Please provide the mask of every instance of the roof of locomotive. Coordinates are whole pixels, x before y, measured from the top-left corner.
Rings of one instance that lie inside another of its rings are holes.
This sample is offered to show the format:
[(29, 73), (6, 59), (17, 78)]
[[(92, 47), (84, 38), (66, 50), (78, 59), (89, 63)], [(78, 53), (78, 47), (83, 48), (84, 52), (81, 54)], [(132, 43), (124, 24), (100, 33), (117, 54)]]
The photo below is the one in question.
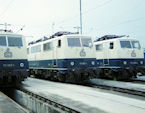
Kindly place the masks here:
[(119, 36), (115, 35), (106, 35), (102, 37), (97, 39), (98, 40), (94, 41), (95, 43), (100, 42), (106, 42), (114, 40), (137, 40), (137, 39), (124, 35)]
[(27, 44), (29, 45), (38, 44), (36, 43), (44, 42), (49, 40), (53, 41), (52, 40), (60, 39), (70, 36), (71, 37), (75, 36), (80, 37), (80, 36), (89, 37), (87, 35), (83, 35), (79, 34), (76, 32), (74, 33), (68, 32), (68, 35), (67, 32), (64, 32), (64, 34), (60, 32), (58, 32), (53, 35), (49, 37), (45, 37), (45, 36), (42, 38), (35, 41), (33, 41)]
[(13, 31), (9, 30), (1, 30), (0, 28), (0, 35), (14, 35), (23, 36), (21, 34), (13, 33)]

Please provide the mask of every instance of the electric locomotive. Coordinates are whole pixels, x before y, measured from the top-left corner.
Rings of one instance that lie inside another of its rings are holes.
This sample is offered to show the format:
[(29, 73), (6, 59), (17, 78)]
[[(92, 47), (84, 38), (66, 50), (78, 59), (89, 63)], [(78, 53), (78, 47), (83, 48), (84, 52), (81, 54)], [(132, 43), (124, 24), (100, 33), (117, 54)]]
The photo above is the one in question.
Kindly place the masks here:
[(48, 38), (45, 37), (45, 38), (38, 40), (34, 42), (30, 42), (27, 49), (28, 53), (29, 68), (30, 72), (31, 75), (35, 75), (37, 77), (44, 78), (52, 80), (56, 80), (64, 82), (70, 82), (74, 83), (89, 79), (89, 78), (93, 78), (96, 76), (95, 74), (97, 70), (96, 67), (96, 60), (94, 52), (95, 52), (95, 49), (92, 42), (92, 38), (89, 36), (80, 35), (75, 33), (67, 32), (58, 32)]
[(145, 48), (144, 50), (144, 60), (145, 58)]
[(99, 77), (106, 77), (114, 79), (127, 79), (132, 77), (136, 77), (137, 73), (139, 73), (139, 72), (143, 74), (145, 73), (143, 68), (144, 66), (144, 57), (143, 50), (138, 40), (124, 35), (120, 36), (112, 35), (105, 35), (94, 42), (96, 49), (96, 59), (97, 65), (101, 70), (99, 75), (101, 76)]
[(17, 85), (22, 81), (28, 76), (28, 68), (27, 53), (25, 41), (25, 38), (21, 35), (13, 33), (11, 30), (0, 30), (0, 87), (12, 87)]

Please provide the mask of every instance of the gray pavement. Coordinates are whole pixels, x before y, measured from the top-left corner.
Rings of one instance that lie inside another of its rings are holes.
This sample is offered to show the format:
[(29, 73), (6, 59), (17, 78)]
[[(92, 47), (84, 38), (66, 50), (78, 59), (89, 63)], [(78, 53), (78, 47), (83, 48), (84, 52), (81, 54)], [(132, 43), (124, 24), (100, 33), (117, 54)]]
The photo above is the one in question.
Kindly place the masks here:
[(8, 97), (1, 92), (0, 93), (0, 113), (29, 113), (29, 111), (23, 108)]

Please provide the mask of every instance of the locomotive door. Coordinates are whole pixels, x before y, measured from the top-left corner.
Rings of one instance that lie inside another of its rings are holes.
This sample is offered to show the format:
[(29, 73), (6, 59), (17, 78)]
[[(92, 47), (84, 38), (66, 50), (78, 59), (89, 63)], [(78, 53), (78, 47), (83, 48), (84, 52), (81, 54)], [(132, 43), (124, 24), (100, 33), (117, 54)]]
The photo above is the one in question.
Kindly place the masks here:
[(108, 44), (107, 42), (103, 44), (103, 52), (104, 50), (103, 59), (103, 64), (104, 66), (109, 65), (109, 55), (108, 57), (109, 51), (109, 42)]
[(53, 62), (53, 67), (57, 67), (57, 44), (55, 42), (53, 45), (53, 61), (52, 64)]

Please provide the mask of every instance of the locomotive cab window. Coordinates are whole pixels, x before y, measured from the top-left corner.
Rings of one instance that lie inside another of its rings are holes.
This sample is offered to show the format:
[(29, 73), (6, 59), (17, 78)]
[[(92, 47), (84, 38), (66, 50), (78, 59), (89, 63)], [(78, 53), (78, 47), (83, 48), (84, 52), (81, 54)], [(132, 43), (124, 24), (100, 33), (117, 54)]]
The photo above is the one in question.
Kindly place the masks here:
[(131, 48), (131, 44), (130, 41), (120, 41), (121, 48)]
[(84, 47), (89, 47), (93, 45), (92, 42), (91, 38), (81, 38), (83, 48)]
[(60, 48), (61, 46), (61, 40), (58, 40), (58, 46), (56, 46)]
[(0, 36), (0, 46), (6, 46), (6, 37), (4, 36)]
[(114, 47), (114, 43), (112, 42), (110, 42), (110, 47), (108, 48), (113, 49)]
[(47, 51), (52, 49), (52, 43), (50, 42), (46, 43), (43, 45), (43, 50), (46, 51)]
[(36, 45), (38, 46), (31, 47), (31, 53), (36, 53), (41, 51), (41, 45)]
[(67, 38), (68, 46), (71, 47), (81, 47), (80, 39), (78, 38)]
[(8, 45), (11, 46), (15, 47), (19, 47), (23, 46), (22, 42), (22, 38), (20, 37), (8, 37)]
[(96, 51), (100, 51), (103, 50), (103, 44), (100, 44), (96, 45)]
[(139, 43), (139, 41), (131, 41), (132, 45), (133, 48), (140, 49), (141, 47)]

